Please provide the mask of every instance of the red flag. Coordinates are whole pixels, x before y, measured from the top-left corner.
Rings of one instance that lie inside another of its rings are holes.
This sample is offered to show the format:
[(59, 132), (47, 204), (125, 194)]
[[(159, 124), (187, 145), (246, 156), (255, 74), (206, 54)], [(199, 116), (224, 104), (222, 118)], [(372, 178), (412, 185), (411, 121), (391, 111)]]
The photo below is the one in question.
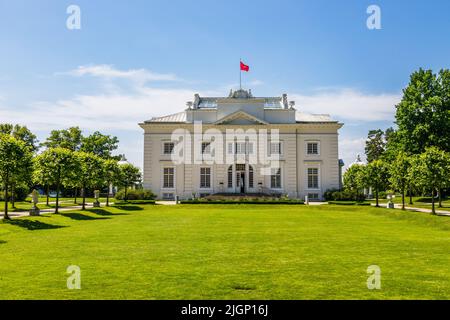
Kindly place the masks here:
[(249, 66), (244, 64), (241, 60), (240, 65), (240, 70), (243, 71), (249, 72)]

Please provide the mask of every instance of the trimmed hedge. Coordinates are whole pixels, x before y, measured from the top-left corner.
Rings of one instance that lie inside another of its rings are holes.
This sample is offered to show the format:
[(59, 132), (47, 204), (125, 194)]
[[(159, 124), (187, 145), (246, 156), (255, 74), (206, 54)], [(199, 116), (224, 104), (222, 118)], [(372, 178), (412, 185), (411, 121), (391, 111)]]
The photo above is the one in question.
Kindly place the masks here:
[(328, 204), (337, 205), (349, 205), (366, 206), (370, 206), (371, 204), (367, 202), (363, 202), (349, 201), (328, 201)]
[(270, 204), (299, 205), (303, 205), (305, 201), (299, 200), (259, 200), (261, 201), (255, 200), (202, 200), (196, 199), (194, 200), (183, 200), (179, 202), (182, 204)]
[[(149, 190), (145, 190), (140, 189), (136, 190), (128, 190), (127, 193), (127, 199), (128, 201), (133, 200), (154, 200), (156, 196)], [(125, 200), (125, 190), (121, 190), (115, 194), (115, 199), (120, 200)]]
[(114, 205), (118, 205), (135, 204), (155, 204), (155, 200), (130, 200), (126, 201), (124, 200), (114, 201)]

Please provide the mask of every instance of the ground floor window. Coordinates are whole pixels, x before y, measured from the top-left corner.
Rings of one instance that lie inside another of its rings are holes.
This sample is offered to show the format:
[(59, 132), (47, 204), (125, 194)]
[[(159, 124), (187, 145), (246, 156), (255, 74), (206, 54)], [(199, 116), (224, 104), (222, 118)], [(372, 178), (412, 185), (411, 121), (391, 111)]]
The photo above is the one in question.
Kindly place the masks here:
[(229, 166), (228, 171), (228, 188), (232, 188), (233, 186), (233, 167), (231, 166)]
[(172, 167), (168, 167), (170, 168), (164, 168), (163, 171), (163, 188), (174, 188), (174, 170), (176, 170)]
[(254, 188), (254, 171), (252, 166), (249, 166), (249, 188)]
[(175, 197), (173, 193), (163, 193), (162, 196), (163, 199), (166, 200), (174, 200), (175, 198)]
[(319, 187), (319, 169), (317, 168), (308, 168), (307, 171), (308, 185), (308, 189), (318, 189)]
[(319, 194), (317, 193), (308, 193), (308, 200), (313, 200), (311, 201), (318, 200), (319, 200)]
[(274, 170), (271, 176), (271, 188), (274, 189), (281, 189), (281, 168), (277, 168), (279, 169), (272, 169)]
[(210, 188), (211, 186), (211, 168), (200, 168), (200, 188)]

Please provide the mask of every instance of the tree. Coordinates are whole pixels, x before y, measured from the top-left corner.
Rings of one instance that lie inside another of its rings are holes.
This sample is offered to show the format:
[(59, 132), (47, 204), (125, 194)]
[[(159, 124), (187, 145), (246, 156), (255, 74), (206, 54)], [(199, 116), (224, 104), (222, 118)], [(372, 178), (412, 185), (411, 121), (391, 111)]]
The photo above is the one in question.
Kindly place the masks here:
[(364, 182), (367, 187), (372, 187), (375, 191), (376, 202), (376, 206), (379, 207), (379, 191), (386, 188), (387, 183), (389, 176), (388, 168), (386, 163), (381, 160), (374, 160), (366, 166), (364, 173)]
[(78, 177), (81, 184), (83, 201), (82, 204), (82, 210), (85, 210), (86, 198), (86, 188), (96, 188), (102, 185), (103, 176), (104, 160), (96, 155), (86, 152), (80, 151), (74, 153), (74, 157), (75, 157), (79, 167)]
[(119, 186), (120, 186), (124, 187), (125, 191), (125, 200), (127, 200), (127, 194), (128, 188), (138, 183), (140, 183), (141, 179), (141, 174), (139, 168), (136, 167), (131, 164), (127, 163), (119, 165), (120, 173), (118, 182)]
[(33, 152), (37, 151), (38, 147), (38, 141), (36, 135), (33, 134), (26, 126), (7, 124), (0, 124), (0, 134), (3, 134), (10, 135), (15, 138), (24, 142), (25, 142), (26, 145), (30, 147), (31, 151)]
[(49, 203), (49, 190), (50, 186), (52, 183), (52, 173), (46, 170), (46, 167), (40, 165), (41, 161), (40, 158), (42, 157), (38, 156), (33, 159), (33, 172), (32, 179), (34, 183), (41, 185), (46, 189), (46, 204), (48, 207)]
[(0, 134), (0, 176), (4, 186), (5, 198), (4, 218), (9, 220), (8, 211), (8, 191), (12, 184), (24, 178), (28, 173), (32, 171), (32, 155), (31, 148), (24, 142), (6, 134)]
[(120, 177), (121, 171), (120, 169), (117, 161), (112, 159), (109, 159), (104, 161), (104, 177), (105, 183), (108, 188), (106, 206), (109, 206), (109, 186), (115, 184), (120, 183)]
[(119, 141), (118, 138), (114, 136), (112, 137), (108, 135), (104, 135), (97, 131), (91, 135), (87, 137), (82, 138), (81, 146), (80, 150), (85, 152), (89, 152), (94, 154), (104, 159), (108, 159), (112, 158), (112, 151), (117, 150)]
[(402, 210), (405, 210), (405, 196), (406, 190), (410, 185), (410, 175), (409, 173), (411, 165), (411, 159), (404, 152), (400, 152), (397, 156), (395, 160), (393, 161), (389, 167), (389, 172), (390, 178), (389, 180), (393, 187), (395, 189), (401, 192), (402, 198)]
[(365, 167), (364, 165), (355, 164), (350, 166), (344, 174), (343, 179), (344, 189), (348, 190), (355, 194), (355, 200), (359, 199), (358, 198), (358, 194), (360, 194), (362, 189), (364, 188), (363, 179), (363, 178)]
[(441, 70), (438, 75), (434, 74), (431, 70), (420, 70), (412, 74), (409, 85), (403, 91), (403, 97), (400, 103), (396, 107), (396, 122), (398, 126), (398, 138), (403, 149), (409, 154), (419, 154), (425, 151), (428, 147), (435, 146), (447, 152), (450, 152), (450, 70)]
[(81, 146), (82, 137), (82, 133), (79, 127), (73, 127), (63, 130), (55, 130), (51, 131), (50, 135), (42, 145), (48, 148), (59, 148), (57, 147), (68, 149), (72, 151), (78, 151)]
[(430, 147), (425, 150), (425, 152), (416, 157), (413, 163), (413, 173), (418, 183), (425, 189), (431, 191), (432, 205), (432, 213), (436, 215), (435, 206), (435, 197), (436, 193), (443, 189), (442, 188), (448, 184), (448, 180), (449, 178), (448, 173), (450, 170), (450, 155), (436, 147)]
[(371, 130), (369, 131), (365, 146), (365, 153), (367, 158), (367, 162), (369, 163), (382, 157), (385, 151), (386, 144), (384, 136), (384, 132), (380, 129), (376, 130)]
[(56, 201), (55, 214), (59, 213), (59, 198), (61, 186), (68, 185), (76, 170), (76, 164), (71, 150), (64, 148), (58, 147), (56, 148), (49, 148), (36, 157), (35, 164), (36, 170), (40, 171), (42, 175), (46, 177), (47, 183), (56, 185), (56, 194), (57, 192)]

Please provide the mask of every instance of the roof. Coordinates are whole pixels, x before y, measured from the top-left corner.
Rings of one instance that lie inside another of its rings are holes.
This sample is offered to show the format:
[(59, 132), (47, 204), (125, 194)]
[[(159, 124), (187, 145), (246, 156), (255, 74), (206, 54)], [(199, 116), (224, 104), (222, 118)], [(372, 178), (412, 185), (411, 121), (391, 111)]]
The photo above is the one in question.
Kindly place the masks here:
[(181, 112), (169, 115), (158, 117), (154, 117), (151, 119), (147, 121), (144, 122), (146, 123), (150, 122), (152, 123), (157, 122), (157, 123), (161, 122), (166, 123), (181, 123), (186, 122), (186, 112), (184, 111), (182, 112)]
[[(330, 115), (326, 114), (309, 114), (300, 112), (296, 112), (296, 123), (315, 123), (332, 122), (336, 122), (335, 120), (331, 119)], [(159, 117), (154, 117), (151, 119), (144, 122), (146, 123), (186, 123), (186, 111)]]

